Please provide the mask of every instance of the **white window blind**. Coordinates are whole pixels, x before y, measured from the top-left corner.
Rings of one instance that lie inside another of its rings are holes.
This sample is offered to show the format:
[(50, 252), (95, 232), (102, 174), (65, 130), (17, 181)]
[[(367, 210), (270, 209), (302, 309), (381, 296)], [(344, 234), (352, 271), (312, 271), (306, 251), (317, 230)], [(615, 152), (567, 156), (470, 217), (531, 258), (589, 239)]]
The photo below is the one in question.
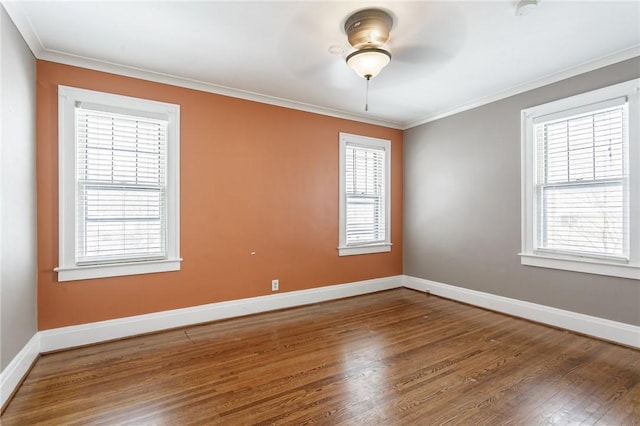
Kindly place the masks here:
[(538, 213), (537, 242), (538, 249), (592, 257), (610, 257), (628, 261), (629, 254), (628, 228), (629, 224), (627, 151), (628, 153), (627, 107), (623, 100), (594, 110), (566, 112), (538, 120), (534, 127), (536, 147)]
[(339, 168), (339, 238), (338, 250), (339, 256), (346, 256), (390, 252), (392, 244), (390, 223), (391, 211), (391, 141), (346, 133), (340, 133)]
[(356, 144), (347, 143), (345, 157), (346, 203), (346, 245), (366, 244), (382, 242), (386, 241), (385, 192), (385, 150), (381, 148), (364, 147)]
[(77, 265), (138, 261), (166, 258), (166, 163), (167, 121), (163, 120), (89, 109), (79, 104), (75, 110), (76, 136), (76, 261)]

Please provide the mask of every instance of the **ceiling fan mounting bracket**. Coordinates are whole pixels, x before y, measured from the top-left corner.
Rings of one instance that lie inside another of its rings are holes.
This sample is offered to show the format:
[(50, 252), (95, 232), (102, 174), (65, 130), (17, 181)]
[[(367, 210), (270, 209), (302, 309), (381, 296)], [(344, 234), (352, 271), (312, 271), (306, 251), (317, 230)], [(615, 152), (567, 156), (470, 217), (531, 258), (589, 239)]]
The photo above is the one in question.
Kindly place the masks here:
[(351, 46), (356, 49), (371, 47), (378, 48), (384, 46), (389, 38), (389, 34), (393, 24), (393, 19), (390, 14), (381, 9), (372, 8), (358, 11), (349, 16), (345, 23), (344, 28)]

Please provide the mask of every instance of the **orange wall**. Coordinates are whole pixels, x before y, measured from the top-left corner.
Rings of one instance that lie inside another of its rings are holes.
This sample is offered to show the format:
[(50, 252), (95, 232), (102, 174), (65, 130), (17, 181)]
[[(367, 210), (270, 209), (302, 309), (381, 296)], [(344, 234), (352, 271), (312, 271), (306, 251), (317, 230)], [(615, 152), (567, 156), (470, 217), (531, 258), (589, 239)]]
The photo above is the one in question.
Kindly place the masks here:
[[(38, 321), (40, 330), (242, 298), (270, 294), (270, 279), (278, 278), (283, 292), (402, 274), (402, 131), (289, 109), (38, 60), (37, 67), (37, 180), (38, 226)], [(58, 263), (57, 85), (65, 85), (179, 104), (181, 108), (181, 241), (182, 271), (59, 283), (53, 269)], [(342, 257), (337, 255), (338, 231), (338, 132), (345, 132), (392, 140), (392, 251), (388, 253)]]

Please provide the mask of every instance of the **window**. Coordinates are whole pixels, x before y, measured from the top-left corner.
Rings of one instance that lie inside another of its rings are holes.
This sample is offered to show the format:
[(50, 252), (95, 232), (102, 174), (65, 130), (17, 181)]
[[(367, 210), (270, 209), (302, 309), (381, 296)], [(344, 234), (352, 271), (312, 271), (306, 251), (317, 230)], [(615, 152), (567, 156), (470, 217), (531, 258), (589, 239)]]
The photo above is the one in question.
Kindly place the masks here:
[(615, 276), (640, 279), (640, 145), (638, 123), (638, 91), (640, 79), (628, 82), (524, 110), (522, 114), (523, 160), (522, 186), (523, 200), (523, 245), (521, 259), (523, 264)]
[(63, 86), (59, 86), (59, 208), (60, 232), (58, 280), (63, 281), (179, 270), (181, 260), (179, 256), (179, 106), (175, 105)]
[(339, 256), (384, 252), (391, 251), (390, 228), (390, 141), (342, 133), (340, 133), (340, 182)]

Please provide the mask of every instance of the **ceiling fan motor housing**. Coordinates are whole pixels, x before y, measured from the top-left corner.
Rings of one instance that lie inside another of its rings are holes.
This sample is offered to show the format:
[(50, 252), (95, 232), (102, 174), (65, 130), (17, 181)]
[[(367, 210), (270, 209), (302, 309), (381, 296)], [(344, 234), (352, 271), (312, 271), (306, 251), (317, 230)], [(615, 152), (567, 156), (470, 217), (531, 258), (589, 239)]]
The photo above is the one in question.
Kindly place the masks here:
[(354, 49), (371, 48), (378, 48), (384, 46), (388, 39), (393, 24), (393, 20), (390, 14), (380, 9), (365, 9), (356, 12), (347, 19), (344, 26), (349, 42)]

